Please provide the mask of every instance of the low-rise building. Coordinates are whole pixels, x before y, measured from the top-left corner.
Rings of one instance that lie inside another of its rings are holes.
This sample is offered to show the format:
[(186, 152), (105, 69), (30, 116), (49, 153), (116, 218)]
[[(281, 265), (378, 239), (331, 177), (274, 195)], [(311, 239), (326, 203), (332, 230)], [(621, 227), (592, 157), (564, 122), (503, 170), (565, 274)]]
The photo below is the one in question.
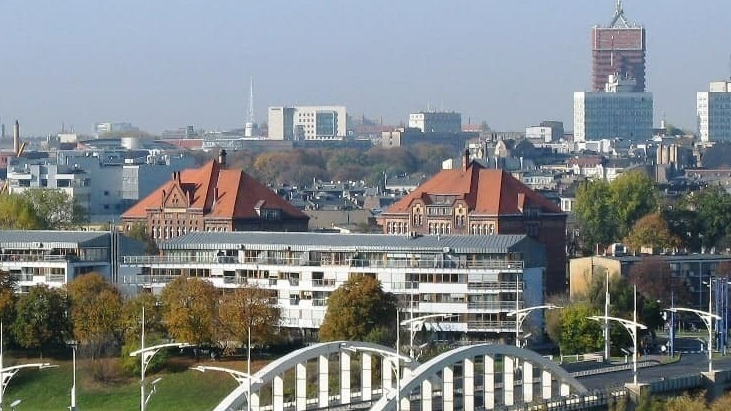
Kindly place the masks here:
[[(129, 256), (124, 259), (124, 267), (138, 270), (138, 274), (125, 278), (125, 283), (137, 285), (139, 291), (160, 292), (167, 283), (182, 275), (206, 279), (219, 288), (235, 288), (248, 284), (271, 290), (281, 311), (281, 326), (295, 329), (316, 330), (325, 318), (328, 298), (335, 289), (353, 276), (372, 276), (380, 281), (384, 290), (396, 294), (411, 315), (450, 314), (455, 316), (437, 321), (433, 327), (444, 334), (440, 338), (486, 340), (512, 338), (515, 332), (515, 320), (506, 314), (518, 307), (542, 305), (545, 279), (545, 247), (526, 235), (467, 236), (396, 236), (376, 234), (286, 233), (259, 232), (233, 233), (188, 233), (160, 244), (161, 256)], [(537, 315), (532, 326), (541, 327), (541, 316)]]
[(81, 275), (94, 272), (99, 274), (115, 284), (120, 273), (117, 262), (122, 254), (138, 254), (144, 252), (144, 245), (113, 232), (93, 231), (52, 231), (30, 230), (2, 230), (0, 234), (0, 270), (8, 272), (17, 282), (18, 292), (27, 292), (31, 287), (43, 284), (53, 288), (61, 287)]

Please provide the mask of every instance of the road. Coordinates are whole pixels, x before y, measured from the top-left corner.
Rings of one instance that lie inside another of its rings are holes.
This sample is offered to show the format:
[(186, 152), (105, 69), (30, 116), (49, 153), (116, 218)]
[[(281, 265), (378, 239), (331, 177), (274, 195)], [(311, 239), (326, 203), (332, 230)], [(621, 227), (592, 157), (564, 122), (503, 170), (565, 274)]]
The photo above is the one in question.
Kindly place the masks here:
[[(659, 380), (665, 377), (679, 376), (707, 371), (708, 367), (707, 356), (704, 352), (695, 354), (683, 354), (680, 361), (675, 363), (638, 369), (638, 382), (649, 382)], [(610, 373), (593, 375), (579, 378), (577, 379), (589, 389), (599, 389), (611, 386), (619, 385), (632, 380), (632, 370)], [(731, 368), (731, 356), (715, 359), (713, 363), (715, 369), (727, 369)]]

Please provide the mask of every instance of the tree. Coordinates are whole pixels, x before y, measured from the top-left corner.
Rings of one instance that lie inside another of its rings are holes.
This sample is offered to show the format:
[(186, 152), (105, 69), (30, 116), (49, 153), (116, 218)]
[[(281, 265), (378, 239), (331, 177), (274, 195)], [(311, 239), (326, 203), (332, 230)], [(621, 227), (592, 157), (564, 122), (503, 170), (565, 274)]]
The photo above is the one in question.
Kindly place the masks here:
[(236, 288), (233, 292), (224, 293), (220, 308), (220, 323), (224, 331), (226, 339), (239, 342), (243, 347), (247, 344), (249, 337), (249, 330), (251, 330), (251, 342), (262, 345), (270, 343), (276, 340), (280, 317), (280, 312), (278, 308), (270, 303), (271, 293), (267, 290), (252, 286)]
[(169, 332), (177, 341), (189, 343), (199, 347), (214, 344), (216, 340), (218, 321), (217, 311), (218, 311), (219, 292), (211, 282), (196, 277), (179, 276), (165, 287), (162, 292), (161, 299), (163, 306), (163, 321)]
[[(146, 346), (154, 345), (162, 342), (165, 329), (162, 320), (162, 313), (156, 297), (150, 293), (141, 293), (133, 298), (126, 299), (123, 304), (120, 322), (120, 328), (124, 342), (121, 352), (122, 365), (125, 370), (132, 375), (137, 375), (140, 371), (140, 362), (139, 357), (132, 357), (128, 354), (141, 348), (141, 337), (142, 311), (144, 306), (145, 314), (145, 340)], [(162, 366), (167, 359), (167, 351), (163, 350), (155, 355), (148, 366), (148, 370), (152, 371)]]
[(35, 230), (45, 228), (45, 221), (36, 211), (33, 205), (29, 200), (22, 196), (14, 194), (0, 195), (0, 229), (7, 230)]
[(599, 310), (587, 303), (576, 303), (561, 310), (561, 332), (558, 343), (563, 354), (578, 354), (597, 351), (603, 348), (603, 336), (602, 325), (598, 322), (587, 318), (594, 315), (599, 315)]
[(39, 188), (33, 188), (25, 191), (21, 194), (33, 207), (37, 215), (41, 217), (44, 221), (44, 228), (55, 230), (60, 229), (76, 228), (83, 224), (87, 221), (86, 212), (74, 198), (70, 196), (64, 191), (59, 189)]
[(613, 181), (610, 185), (612, 196), (612, 201), (619, 225), (619, 231), (620, 237), (627, 235), (633, 225), (643, 216), (656, 210), (658, 194), (653, 182), (646, 174), (640, 171), (630, 171), (622, 174)]
[(148, 233), (147, 228), (145, 224), (141, 222), (136, 222), (138, 223), (133, 224), (126, 234), (129, 237), (135, 240), (145, 243), (145, 253), (148, 255), (155, 255), (159, 253), (159, 250), (154, 240)]
[(652, 213), (643, 217), (635, 223), (628, 236), (624, 239), (624, 243), (636, 252), (643, 247), (647, 247), (663, 249), (676, 247), (680, 245), (680, 239), (671, 233), (668, 223), (660, 213)]
[(17, 282), (9, 272), (5, 271), (0, 271), (0, 320), (6, 323), (11, 324), (14, 316), (14, 311), (17, 298), (16, 290)]
[(320, 341), (352, 340), (385, 343), (395, 326), (397, 300), (393, 294), (384, 292), (381, 287), (380, 281), (370, 276), (353, 276), (330, 295), (326, 314), (319, 330)]
[(659, 300), (669, 305), (672, 293), (676, 304), (682, 305), (688, 302), (690, 297), (687, 286), (678, 278), (673, 277), (671, 268), (669, 263), (660, 257), (654, 256), (649, 256), (630, 267), (628, 278), (628, 283), (637, 285), (638, 292), (645, 298), (650, 301), (655, 301)]
[(87, 344), (90, 350), (92, 358), (99, 356), (107, 346), (114, 342), (117, 336), (121, 307), (121, 298), (116, 288), (97, 273), (90, 273), (74, 278), (67, 286), (68, 295), (70, 300), (72, 325), (74, 335), (77, 340)]
[(696, 212), (697, 224), (699, 231), (697, 234), (701, 236), (701, 242), (703, 246), (710, 247), (716, 246), (719, 241), (731, 233), (731, 195), (723, 187), (717, 186), (712, 186), (697, 192), (692, 193), (687, 197), (688, 206)]
[(577, 189), (576, 194), (576, 202), (574, 211), (580, 227), (580, 233), (581, 245), (585, 252), (592, 252), (596, 244), (610, 244), (618, 235), (618, 223), (616, 219), (616, 213), (613, 206), (612, 195), (609, 185), (606, 181), (602, 180), (583, 182)]
[(44, 285), (39, 285), (31, 288), (29, 292), (21, 295), (16, 304), (16, 316), (11, 328), (12, 335), (17, 343), (24, 348), (39, 348), (42, 356), (44, 346), (51, 344), (63, 344), (65, 335), (69, 330), (69, 324), (66, 312), (67, 306), (65, 297), (56, 290)]

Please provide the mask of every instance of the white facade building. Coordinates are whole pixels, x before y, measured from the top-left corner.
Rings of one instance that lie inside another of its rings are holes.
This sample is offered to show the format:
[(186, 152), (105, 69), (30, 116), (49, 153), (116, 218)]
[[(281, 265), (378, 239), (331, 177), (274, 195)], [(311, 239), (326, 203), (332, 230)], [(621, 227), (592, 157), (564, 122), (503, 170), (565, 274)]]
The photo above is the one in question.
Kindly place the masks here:
[(620, 139), (632, 141), (644, 141), (652, 138), (653, 128), (653, 97), (651, 92), (633, 92), (634, 80), (621, 78), (611, 75), (604, 91), (594, 92), (574, 92), (574, 142), (583, 142), (588, 140), (611, 139)]
[(456, 112), (432, 111), (412, 113), (409, 116), (408, 128), (418, 128), (421, 132), (448, 133), (458, 133), (462, 131), (461, 126), (461, 114)]
[(88, 211), (91, 209), (91, 184), (90, 175), (79, 167), (40, 162), (30, 163), (10, 163), (7, 169), (7, 184), (9, 194), (20, 193), (32, 189), (54, 189), (62, 191), (72, 198), (83, 208)]
[(268, 115), (269, 139), (278, 140), (341, 140), (347, 135), (347, 112), (345, 106), (301, 106), (287, 107), (268, 107)]
[(112, 263), (122, 254), (138, 253), (144, 251), (144, 245), (115, 233), (99, 231), (52, 231), (30, 230), (2, 230), (0, 234), (0, 269), (9, 273), (17, 281), (17, 292), (28, 292), (29, 288), (43, 284), (53, 288), (61, 287), (80, 275), (95, 272), (115, 283), (119, 274), (124, 274), (124, 271), (118, 272), (118, 265)]
[[(270, 290), (281, 311), (281, 327), (316, 330), (324, 319), (330, 294), (352, 276), (372, 276), (380, 280), (384, 291), (396, 294), (411, 315), (454, 314), (452, 318), (440, 320), (434, 324), (435, 329), (445, 332), (443, 338), (495, 339), (515, 335), (515, 321), (506, 314), (518, 307), (541, 305), (543, 301), (546, 256), (544, 246), (525, 235), (463, 236), (402, 236), (370, 234), (279, 233), (269, 232), (197, 232), (178, 237), (160, 244), (161, 256), (125, 257), (123, 267), (138, 269), (140, 274), (123, 279), (129, 285), (137, 285), (139, 291), (159, 293), (166, 284), (181, 275), (202, 277), (220, 288), (234, 288), (249, 284)], [(542, 324), (540, 313), (535, 313), (536, 327)]]
[(552, 141), (553, 137), (553, 130), (551, 127), (533, 126), (531, 127), (527, 127), (525, 133), (525, 137), (530, 140), (539, 140), (548, 143)]
[(710, 82), (709, 92), (697, 92), (697, 112), (699, 133), (702, 142), (731, 141), (731, 82), (728, 81)]

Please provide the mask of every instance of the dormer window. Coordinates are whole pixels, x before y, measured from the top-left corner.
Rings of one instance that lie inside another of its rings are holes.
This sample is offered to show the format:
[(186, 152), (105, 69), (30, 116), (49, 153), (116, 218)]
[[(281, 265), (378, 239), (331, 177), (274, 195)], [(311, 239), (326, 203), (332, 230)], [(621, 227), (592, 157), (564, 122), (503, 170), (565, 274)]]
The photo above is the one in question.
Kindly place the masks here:
[(266, 220), (281, 220), (281, 209), (259, 208), (257, 211), (261, 219)]

